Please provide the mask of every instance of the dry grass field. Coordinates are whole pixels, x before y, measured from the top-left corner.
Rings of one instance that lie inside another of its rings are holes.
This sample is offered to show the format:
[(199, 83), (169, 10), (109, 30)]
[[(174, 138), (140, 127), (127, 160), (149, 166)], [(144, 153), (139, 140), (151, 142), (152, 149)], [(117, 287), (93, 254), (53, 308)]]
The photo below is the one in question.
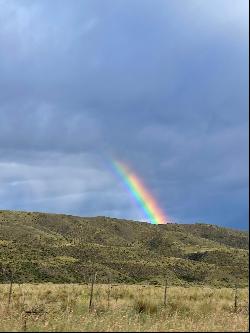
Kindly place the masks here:
[(158, 286), (126, 285), (94, 285), (92, 308), (89, 307), (91, 285), (69, 284), (13, 284), (10, 299), (10, 285), (4, 284), (0, 285), (0, 331), (7, 331), (124, 331), (191, 331), (195, 332), (206, 331), (237, 331), (241, 332), (248, 331), (248, 289), (238, 289), (237, 309), (235, 309), (235, 290), (228, 288), (219, 289), (208, 287), (171, 287), (167, 289), (166, 306), (164, 306), (164, 287)]

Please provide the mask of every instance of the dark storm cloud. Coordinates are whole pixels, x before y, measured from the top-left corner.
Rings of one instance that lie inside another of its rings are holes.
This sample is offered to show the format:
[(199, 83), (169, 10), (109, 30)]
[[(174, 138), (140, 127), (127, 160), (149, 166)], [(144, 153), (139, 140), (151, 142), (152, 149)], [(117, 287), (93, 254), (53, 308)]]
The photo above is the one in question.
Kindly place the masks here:
[(191, 0), (187, 1), (94, 1), (58, 1), (0, 0), (0, 160), (1, 176), (0, 204), (2, 208), (57, 211), (86, 215), (109, 215), (143, 219), (141, 213), (133, 204), (103, 160), (113, 156), (130, 164), (143, 178), (166, 212), (175, 219), (182, 222), (193, 222), (197, 220), (245, 228), (247, 224), (248, 162), (247, 147), (248, 67), (248, 1), (218, 0), (214, 3)]

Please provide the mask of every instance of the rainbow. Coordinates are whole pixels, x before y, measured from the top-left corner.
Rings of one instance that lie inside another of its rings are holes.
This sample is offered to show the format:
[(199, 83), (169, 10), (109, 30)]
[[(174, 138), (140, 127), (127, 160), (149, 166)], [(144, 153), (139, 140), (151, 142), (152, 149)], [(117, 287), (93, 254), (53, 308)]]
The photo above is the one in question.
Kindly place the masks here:
[(164, 224), (168, 222), (168, 219), (158, 205), (156, 201), (146, 188), (140, 179), (124, 164), (113, 159), (112, 164), (116, 172), (122, 179), (128, 191), (135, 200), (137, 204), (141, 207), (144, 213), (146, 218), (148, 219), (150, 223), (155, 224)]

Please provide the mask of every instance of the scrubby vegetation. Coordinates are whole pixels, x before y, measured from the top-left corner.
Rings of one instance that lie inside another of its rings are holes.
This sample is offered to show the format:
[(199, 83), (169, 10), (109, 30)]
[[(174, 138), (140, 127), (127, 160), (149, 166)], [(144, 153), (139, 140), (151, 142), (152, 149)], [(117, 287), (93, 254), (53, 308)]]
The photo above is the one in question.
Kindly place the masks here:
[(196, 332), (209, 331), (222, 332), (226, 331), (231, 332), (235, 331), (242, 332), (248, 330), (248, 305), (247, 300), (248, 292), (246, 288), (238, 290), (237, 308), (235, 308), (235, 293), (234, 289), (224, 288), (220, 289), (208, 287), (171, 287), (167, 289), (167, 299), (166, 306), (164, 306), (164, 288), (159, 286), (141, 285), (94, 285), (93, 303), (90, 311), (89, 309), (90, 285), (68, 284), (61, 285), (51, 284), (33, 284), (13, 285), (11, 297), (9, 302), (10, 285), (1, 284), (0, 289), (0, 331), (7, 331), (102, 331), (175, 331), (179, 332), (190, 331)]
[(243, 287), (248, 284), (248, 233), (211, 225), (200, 224), (184, 225), (179, 224), (157, 225), (103, 217), (85, 218), (56, 214), (4, 211), (0, 211), (0, 263), (2, 267), (0, 271), (0, 282), (5, 283), (11, 279), (7, 270), (11, 269), (13, 281), (18, 283), (37, 282), (72, 283), (88, 282), (92, 273), (97, 271), (99, 282), (105, 283), (111, 274), (113, 282), (128, 283), (144, 283), (159, 284), (163, 283), (166, 274), (172, 285), (198, 285), (231, 286), (238, 285)]

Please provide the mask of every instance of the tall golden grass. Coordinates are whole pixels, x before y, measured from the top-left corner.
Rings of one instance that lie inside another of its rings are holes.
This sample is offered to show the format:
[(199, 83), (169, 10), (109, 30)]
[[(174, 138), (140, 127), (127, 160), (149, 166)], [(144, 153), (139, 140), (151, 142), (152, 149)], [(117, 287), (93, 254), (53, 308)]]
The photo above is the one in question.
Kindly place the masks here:
[(171, 287), (167, 289), (167, 303), (164, 307), (164, 287), (132, 285), (94, 285), (92, 304), (89, 312), (90, 285), (68, 284), (48, 284), (13, 284), (10, 304), (8, 304), (10, 286), (6, 284), (0, 285), (0, 331), (106, 331), (110, 332), (115, 331), (127, 332), (131, 331), (149, 331), (153, 332), (164, 331), (186, 331), (199, 332), (218, 331), (239, 332), (248, 331), (248, 289), (238, 289), (238, 306), (236, 312), (234, 306), (234, 290), (227, 288), (218, 289), (207, 287), (192, 287), (188, 288), (178, 287)]

